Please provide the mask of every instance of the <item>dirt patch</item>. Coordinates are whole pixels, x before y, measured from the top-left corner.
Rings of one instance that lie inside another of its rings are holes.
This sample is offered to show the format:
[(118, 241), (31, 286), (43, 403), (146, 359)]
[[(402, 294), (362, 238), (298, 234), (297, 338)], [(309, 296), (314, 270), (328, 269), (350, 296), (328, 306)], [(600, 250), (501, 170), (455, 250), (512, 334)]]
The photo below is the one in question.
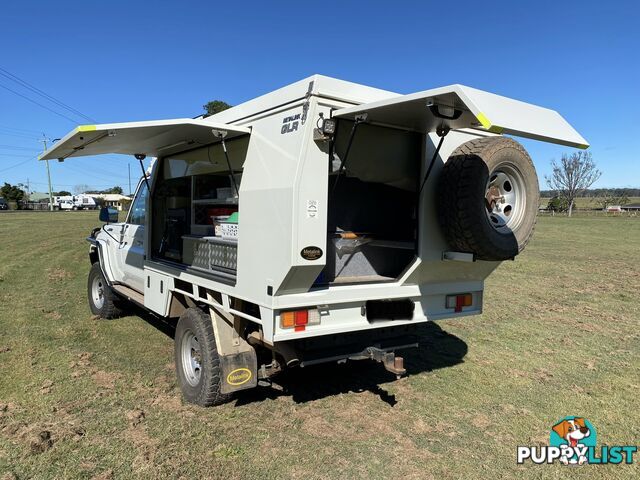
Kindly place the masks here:
[(116, 380), (119, 378), (119, 374), (97, 370), (92, 373), (91, 376), (97, 386), (102, 388), (109, 389), (114, 389)]
[(30, 451), (32, 454), (36, 454), (43, 453), (53, 447), (54, 441), (52, 438), (51, 432), (47, 430), (43, 430), (38, 432), (33, 432), (29, 435), (28, 439)]
[(471, 423), (476, 427), (483, 430), (490, 426), (492, 422), (490, 420), (488, 416), (484, 414), (478, 414), (472, 418)]
[(90, 365), (92, 356), (92, 353), (88, 352), (83, 352), (77, 355), (77, 357), (78, 358), (77, 363), (80, 366), (86, 366)]
[(144, 411), (139, 409), (135, 409), (127, 412), (126, 417), (130, 424), (135, 427), (136, 426), (143, 422), (143, 419), (144, 421), (146, 415)]
[(47, 318), (53, 320), (60, 320), (62, 317), (62, 315), (58, 312), (54, 310), (55, 311), (48, 312), (46, 315)]
[[(92, 354), (89, 352), (82, 352), (76, 356), (76, 360), (69, 362), (69, 368), (73, 370), (71, 374), (71, 378), (77, 378), (81, 376), (86, 373), (87, 369), (91, 364), (91, 360)], [(98, 371), (96, 370), (94, 373)]]
[(159, 441), (150, 437), (142, 423), (146, 415), (143, 410), (138, 409), (127, 412), (126, 416), (130, 426), (122, 433), (125, 440), (133, 444), (137, 452), (137, 454), (132, 463), (132, 468), (137, 472), (148, 472), (153, 468), (154, 464), (155, 455), (158, 450)]
[(7, 402), (9, 403), (0, 403), (0, 420), (4, 418), (7, 418), (11, 413), (15, 412), (18, 408), (16, 404), (12, 402)]
[(109, 469), (102, 472), (92, 477), (91, 476), (91, 480), (111, 480), (115, 477), (114, 476), (113, 470)]
[(11, 351), (11, 347), (7, 346), (0, 346), (0, 353), (6, 353)]
[(47, 278), (51, 281), (61, 281), (72, 277), (72, 274), (66, 270), (61, 268), (53, 268), (47, 270)]
[(51, 449), (55, 443), (61, 440), (68, 440), (79, 441), (85, 436), (86, 430), (78, 421), (63, 409), (54, 408), (55, 421), (42, 423), (26, 423), (22, 421), (10, 421), (12, 413), (20, 409), (14, 404), (0, 404), (0, 433), (9, 440), (23, 445), (30, 454), (35, 455), (43, 453)]
[(151, 405), (158, 406), (164, 410), (172, 412), (177, 412), (184, 413), (188, 411), (190, 413), (189, 408), (184, 406), (178, 393), (175, 393), (161, 393), (156, 395), (154, 400), (153, 400)]
[(538, 380), (544, 383), (552, 379), (553, 377), (554, 376), (552, 372), (544, 368), (538, 368), (533, 372), (532, 377), (533, 378)]
[(39, 390), (41, 394), (45, 395), (50, 393), (54, 384), (55, 383), (51, 380), (45, 380)]

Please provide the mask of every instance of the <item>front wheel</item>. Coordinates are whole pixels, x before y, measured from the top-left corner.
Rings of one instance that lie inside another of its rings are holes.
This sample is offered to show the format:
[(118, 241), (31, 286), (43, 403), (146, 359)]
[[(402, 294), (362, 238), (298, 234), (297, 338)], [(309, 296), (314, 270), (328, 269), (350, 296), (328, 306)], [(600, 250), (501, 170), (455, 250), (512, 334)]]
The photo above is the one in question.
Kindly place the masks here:
[(116, 295), (108, 284), (98, 262), (91, 265), (91, 267), (88, 278), (88, 297), (90, 309), (93, 314), (106, 319), (116, 318), (121, 314), (121, 310), (118, 305), (118, 299)]
[(175, 361), (178, 380), (184, 399), (188, 402), (203, 406), (219, 405), (227, 402), (231, 399), (231, 395), (221, 393), (222, 375), (219, 356), (217, 350), (211, 317), (206, 313), (198, 308), (188, 308), (180, 317), (175, 334)]

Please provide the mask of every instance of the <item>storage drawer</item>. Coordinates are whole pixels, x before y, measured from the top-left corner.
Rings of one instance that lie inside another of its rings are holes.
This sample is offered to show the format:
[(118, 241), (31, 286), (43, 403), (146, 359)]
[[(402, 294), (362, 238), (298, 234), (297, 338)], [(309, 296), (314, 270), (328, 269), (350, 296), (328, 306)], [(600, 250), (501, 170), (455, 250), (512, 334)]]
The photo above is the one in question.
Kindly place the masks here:
[(223, 239), (216, 237), (195, 237), (185, 236), (183, 239), (184, 249), (183, 258), (185, 263), (194, 267), (212, 271), (222, 270), (235, 272), (237, 268), (237, 241), (228, 239)]

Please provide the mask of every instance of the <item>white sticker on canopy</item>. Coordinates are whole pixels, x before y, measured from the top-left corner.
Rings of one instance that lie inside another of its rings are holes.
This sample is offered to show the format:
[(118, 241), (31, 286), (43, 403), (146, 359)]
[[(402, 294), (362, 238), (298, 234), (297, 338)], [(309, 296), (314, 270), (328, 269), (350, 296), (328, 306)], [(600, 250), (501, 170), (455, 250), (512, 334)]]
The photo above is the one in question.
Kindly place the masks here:
[(307, 200), (306, 210), (306, 214), (307, 218), (317, 218), (318, 216), (318, 200), (308, 199), (310, 200)]

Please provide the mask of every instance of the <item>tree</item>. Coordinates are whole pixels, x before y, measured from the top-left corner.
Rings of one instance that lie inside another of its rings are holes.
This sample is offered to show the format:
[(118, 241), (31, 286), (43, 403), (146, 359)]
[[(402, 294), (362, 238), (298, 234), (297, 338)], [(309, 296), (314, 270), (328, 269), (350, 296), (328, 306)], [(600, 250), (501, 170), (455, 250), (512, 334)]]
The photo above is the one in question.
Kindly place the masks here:
[(12, 185), (6, 182), (0, 189), (0, 197), (4, 198), (7, 201), (11, 201), (18, 202), (22, 201), (25, 197), (25, 191), (26, 187), (22, 184)]
[(614, 190), (606, 190), (597, 197), (598, 205), (605, 209), (610, 206), (617, 205), (624, 205), (629, 203), (629, 199), (627, 195), (623, 192), (619, 194)]
[(554, 160), (551, 161), (552, 171), (551, 176), (545, 176), (546, 182), (551, 189), (557, 192), (558, 196), (567, 201), (568, 205), (568, 215), (570, 218), (574, 206), (575, 198), (587, 189), (600, 178), (602, 172), (598, 170), (590, 152), (584, 151), (579, 151), (569, 155), (563, 154), (559, 163)]
[(75, 185), (73, 189), (75, 194), (80, 194), (85, 193), (91, 190), (91, 188), (89, 185), (83, 184), (78, 184), (80, 185)]
[(119, 186), (115, 186), (104, 190), (94, 190), (86, 191), (83, 193), (94, 194), (121, 194), (123, 193), (123, 189)]
[(213, 115), (217, 113), (221, 112), (232, 107), (232, 106), (223, 101), (219, 100), (213, 100), (204, 105), (203, 104), (203, 108), (207, 113), (207, 115)]
[(55, 196), (71, 196), (71, 192), (63, 190), (62, 191), (54, 192), (52, 192), (52, 195)]
[(553, 196), (549, 201), (547, 206), (547, 210), (554, 212), (566, 212), (568, 209), (568, 205), (566, 199), (557, 196)]

